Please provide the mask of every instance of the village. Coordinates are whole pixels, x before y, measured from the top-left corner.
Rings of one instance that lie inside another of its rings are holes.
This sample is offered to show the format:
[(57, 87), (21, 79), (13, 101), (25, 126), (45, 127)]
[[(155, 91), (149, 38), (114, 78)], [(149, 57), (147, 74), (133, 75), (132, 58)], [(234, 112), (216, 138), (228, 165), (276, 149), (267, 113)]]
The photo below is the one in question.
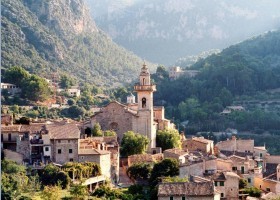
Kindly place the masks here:
[[(189, 199), (255, 199), (247, 193), (241, 193), (240, 180), (245, 181), (249, 187), (254, 187), (261, 190), (261, 199), (272, 199), (280, 196), (280, 155), (270, 155), (265, 146), (255, 146), (253, 139), (239, 139), (234, 135), (229, 139), (214, 144), (212, 140), (202, 137), (190, 137), (186, 138), (184, 134), (180, 134), (181, 148), (174, 148), (163, 150), (160, 146), (156, 146), (156, 132), (160, 130), (172, 130), (177, 128), (170, 120), (165, 119), (164, 106), (153, 106), (153, 94), (156, 90), (156, 86), (151, 82), (150, 73), (145, 63), (139, 75), (139, 83), (134, 86), (134, 90), (137, 94), (137, 102), (134, 95), (128, 95), (126, 104), (113, 101), (101, 108), (91, 116), (90, 120), (77, 122), (73, 120), (56, 120), (32, 121), (28, 124), (13, 124), (13, 115), (1, 114), (1, 147), (4, 152), (5, 159), (9, 159), (38, 170), (51, 163), (59, 167), (68, 162), (95, 162), (101, 167), (101, 175), (89, 178), (82, 183), (91, 192), (108, 179), (112, 182), (112, 187), (128, 187), (134, 184), (136, 180), (130, 179), (127, 174), (127, 169), (135, 164), (142, 163), (150, 164), (160, 162), (165, 159), (171, 158), (176, 160), (179, 164), (179, 173), (178, 178), (187, 178), (185, 182), (158, 182), (157, 198), (162, 200)], [(133, 131), (147, 137), (149, 141), (146, 152), (142, 154), (131, 155), (127, 157), (121, 156), (120, 151), (122, 139), (126, 131)], [(93, 137), (87, 132), (97, 124), (101, 125), (102, 131), (111, 130), (117, 132), (116, 136), (104, 136)], [(75, 182), (74, 172), (71, 180)]]

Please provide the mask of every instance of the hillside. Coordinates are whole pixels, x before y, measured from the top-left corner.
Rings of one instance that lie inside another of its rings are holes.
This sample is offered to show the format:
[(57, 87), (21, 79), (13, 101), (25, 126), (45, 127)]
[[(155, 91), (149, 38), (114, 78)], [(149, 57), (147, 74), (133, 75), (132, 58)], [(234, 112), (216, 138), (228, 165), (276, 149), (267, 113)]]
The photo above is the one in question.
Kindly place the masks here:
[[(280, 95), (279, 91), (280, 85), (280, 30), (261, 35), (229, 47), (218, 53), (201, 60), (190, 67), (201, 72), (194, 78), (182, 77), (176, 80), (169, 80), (167, 71), (166, 73), (163, 68), (157, 70), (153, 77), (157, 85), (157, 91), (154, 96), (155, 100), (155, 105), (165, 105), (167, 117), (175, 120), (176, 124), (184, 122), (180, 129), (185, 129), (187, 134), (191, 134), (200, 131), (223, 131), (230, 127), (238, 129), (240, 131), (252, 131), (258, 134), (267, 131), (271, 134), (280, 135)], [(228, 115), (221, 115), (221, 113), (226, 107), (233, 105), (240, 105), (245, 108), (246, 112), (233, 112)]]
[(83, 0), (72, 0), (68, 1), (58, 0), (51, 0), (47, 1), (39, 0), (4, 0), (1, 2), (2, 22), (2, 26), (1, 30), (2, 36), (2, 58), (1, 62), (3, 70), (15, 65), (22, 66), (30, 72), (44, 77), (49, 78), (52, 73), (57, 71), (61, 74), (66, 74), (75, 78), (80, 82), (86, 82), (107, 88), (114, 87), (130, 82), (138, 76), (143, 60), (114, 43), (111, 38), (99, 29), (91, 18)]
[(112, 37), (114, 41), (142, 57), (157, 63), (161, 63), (167, 65), (173, 64), (179, 58), (198, 54), (211, 49), (223, 49), (230, 45), (244, 40), (248, 38), (279, 27), (279, 12), (280, 2), (277, 0), (272, 0), (268, 2), (260, 0), (249, 0), (245, 1), (241, 0), (230, 1), (208, 0), (152, 0), (154, 1), (146, 0), (106, 0), (102, 1), (96, 0), (86, 0), (95, 19), (98, 26)]

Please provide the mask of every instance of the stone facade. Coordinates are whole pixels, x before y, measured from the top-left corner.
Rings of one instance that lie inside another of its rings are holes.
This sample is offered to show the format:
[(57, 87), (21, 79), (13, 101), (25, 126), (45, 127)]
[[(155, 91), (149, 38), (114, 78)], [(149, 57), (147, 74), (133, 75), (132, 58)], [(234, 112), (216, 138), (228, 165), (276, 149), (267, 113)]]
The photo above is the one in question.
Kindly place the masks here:
[(258, 177), (256, 177), (254, 182), (254, 186), (266, 192), (272, 192), (278, 195), (280, 195), (280, 181), (264, 178)]
[(54, 139), (56, 140), (51, 140), (51, 148), (53, 152), (52, 156), (52, 160), (57, 163), (62, 164), (72, 161), (74, 162), (78, 162), (78, 139)]
[(137, 92), (137, 103), (134, 103), (134, 100), (129, 99), (127, 106), (118, 102), (114, 101), (110, 103), (105, 107), (101, 108), (100, 112), (95, 113), (91, 118), (91, 128), (98, 122), (101, 126), (102, 130), (115, 130), (118, 136), (118, 140), (120, 143), (124, 133), (128, 131), (133, 131), (141, 134), (147, 137), (150, 142), (148, 147), (148, 151), (151, 152), (156, 146), (156, 130), (162, 130), (166, 128), (174, 128), (174, 125), (168, 120), (164, 118), (164, 107), (153, 107), (153, 94), (156, 90), (156, 86), (151, 83), (150, 76), (148, 69), (144, 63), (139, 76), (139, 83), (134, 86), (134, 91)]
[(110, 154), (111, 154), (109, 151), (92, 149), (79, 149), (78, 161), (81, 162), (89, 161), (90, 162), (94, 162), (100, 165), (101, 170), (101, 174), (106, 176), (107, 178), (111, 178), (111, 163)]
[(214, 142), (211, 140), (206, 139), (203, 137), (193, 137), (193, 138), (185, 140), (184, 140), (182, 145), (184, 150), (185, 149), (186, 149), (190, 151), (200, 151), (204, 153), (213, 154), (214, 152)]
[(219, 150), (224, 151), (233, 151), (249, 153), (253, 153), (254, 151), (254, 140), (248, 139), (249, 140), (238, 139), (234, 136), (233, 135), (231, 140), (221, 141), (216, 144), (216, 146)]

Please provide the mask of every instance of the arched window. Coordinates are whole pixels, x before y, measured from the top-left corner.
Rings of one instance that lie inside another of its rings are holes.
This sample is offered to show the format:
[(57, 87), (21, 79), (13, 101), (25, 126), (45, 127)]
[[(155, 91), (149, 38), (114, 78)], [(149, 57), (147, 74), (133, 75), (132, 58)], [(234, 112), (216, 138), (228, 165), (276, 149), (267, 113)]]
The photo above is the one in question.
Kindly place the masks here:
[(118, 130), (118, 123), (114, 122), (113, 121), (110, 125), (110, 129), (116, 131)]
[(146, 98), (144, 96), (142, 99), (142, 108), (146, 108)]

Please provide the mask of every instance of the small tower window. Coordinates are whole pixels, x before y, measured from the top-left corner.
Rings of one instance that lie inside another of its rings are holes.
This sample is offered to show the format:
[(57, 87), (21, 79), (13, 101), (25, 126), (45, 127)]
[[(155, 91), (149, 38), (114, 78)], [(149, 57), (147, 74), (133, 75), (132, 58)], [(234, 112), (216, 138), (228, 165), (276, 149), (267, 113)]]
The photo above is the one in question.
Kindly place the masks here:
[(145, 85), (145, 78), (143, 78), (143, 85)]
[(144, 98), (146, 97), (142, 98), (142, 108), (146, 108), (146, 98)]

